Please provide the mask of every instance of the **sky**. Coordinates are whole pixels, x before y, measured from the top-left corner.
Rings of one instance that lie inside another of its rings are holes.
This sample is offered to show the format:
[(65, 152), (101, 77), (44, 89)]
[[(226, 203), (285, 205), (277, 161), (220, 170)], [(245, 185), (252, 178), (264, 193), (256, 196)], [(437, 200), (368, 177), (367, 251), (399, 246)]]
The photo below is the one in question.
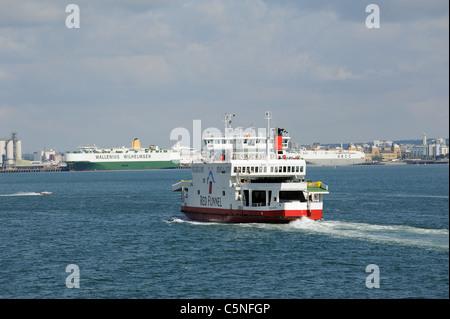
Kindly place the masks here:
[[(9, 138), (14, 131), (22, 141), (22, 153), (53, 149), (62, 152), (89, 144), (101, 147), (130, 146), (133, 138), (139, 138), (142, 146), (155, 145), (168, 148), (176, 142), (169, 137), (172, 130), (181, 127), (193, 132), (193, 120), (201, 120), (202, 130), (212, 126), (223, 130), (222, 114), (234, 112), (233, 127), (265, 127), (264, 113), (268, 110), (272, 112), (272, 126), (284, 127), (298, 144), (369, 142), (375, 140), (421, 139), (423, 134), (435, 138), (449, 136), (449, 2), (445, 0), (342, 0), (338, 1), (226, 0), (171, 1), (155, 0), (73, 0), (66, 2), (58, 0), (0, 0), (0, 138)], [(66, 6), (72, 3), (79, 6), (80, 28), (68, 28)], [(368, 28), (366, 6), (373, 3), (379, 7), (379, 28)]]

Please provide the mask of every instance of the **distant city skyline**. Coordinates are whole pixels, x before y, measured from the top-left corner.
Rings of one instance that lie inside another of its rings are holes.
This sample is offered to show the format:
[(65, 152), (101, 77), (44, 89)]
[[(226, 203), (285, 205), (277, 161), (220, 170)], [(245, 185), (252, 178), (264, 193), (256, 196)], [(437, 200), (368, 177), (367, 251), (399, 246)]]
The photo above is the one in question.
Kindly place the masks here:
[[(298, 143), (296, 140), (291, 138), (291, 142), (295, 143), (298, 146), (312, 146), (315, 144), (326, 146), (329, 145), (333, 145), (337, 146), (342, 145), (347, 146), (352, 144), (356, 145), (360, 145), (367, 144), (372, 145), (376, 141), (382, 142), (389, 141), (396, 143), (403, 141), (414, 142), (413, 145), (421, 145), (422, 139), (420, 138), (408, 138), (399, 140), (387, 139), (375, 139), (371, 141), (352, 141), (336, 142), (324, 143), (317, 141), (307, 144)], [(48, 147), (44, 146), (44, 147), (40, 149), (30, 150), (25, 151), (24, 154), (30, 155), (36, 152), (51, 152), (64, 153), (67, 151), (71, 151), (76, 149), (63, 148), (61, 149), (53, 147)], [(79, 145), (82, 147), (89, 145), (92, 146), (96, 146), (100, 148), (121, 147), (126, 147), (128, 148), (132, 146), (131, 140), (129, 145), (98, 145), (94, 143), (90, 143), (83, 145)], [(427, 137), (427, 143), (441, 139), (444, 139), (445, 143), (449, 145), (450, 137)], [(170, 141), (168, 148), (177, 142), (175, 141)], [(149, 146), (143, 143), (142, 147), (147, 147)], [(0, 140), (5, 140), (2, 136)], [(406, 145), (411, 143), (405, 143)], [(22, 143), (24, 141), (20, 140)], [(5, 139), (8, 140), (8, 138)]]
[(233, 126), (265, 127), (264, 112), (271, 109), (273, 116), (272, 126), (279, 126), (288, 130), (293, 141), (301, 145), (369, 142), (378, 139), (399, 140), (421, 138), (425, 131), (430, 138), (449, 138), (449, 1), (375, 1), (379, 8), (380, 28), (368, 28), (366, 7), (371, 2), (351, 1), (239, 1), (235, 0), (163, 1), (126, 0), (73, 1), (79, 8), (80, 28), (68, 28), (66, 20), (71, 13), (66, 12), (67, 3), (54, 0), (30, 1), (0, 0), (0, 138), (7, 138), (17, 131), (25, 154), (45, 148), (66, 151), (91, 143), (100, 147), (129, 146), (137, 136), (144, 145), (173, 146), (169, 133), (178, 126), (192, 131), (192, 121), (199, 118), (206, 127), (223, 128), (222, 113), (236, 113)]

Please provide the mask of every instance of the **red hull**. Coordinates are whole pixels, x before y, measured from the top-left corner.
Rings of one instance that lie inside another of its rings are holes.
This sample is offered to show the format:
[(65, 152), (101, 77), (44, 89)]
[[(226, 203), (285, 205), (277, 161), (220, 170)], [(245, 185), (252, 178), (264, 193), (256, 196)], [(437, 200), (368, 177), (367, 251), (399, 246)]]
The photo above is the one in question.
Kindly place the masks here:
[(198, 207), (190, 207), (184, 206), (181, 210), (187, 217), (193, 220), (214, 222), (237, 223), (288, 223), (293, 220), (298, 219), (304, 216), (314, 220), (321, 219), (322, 217), (322, 210), (314, 210), (310, 211), (302, 210), (280, 210), (264, 211), (250, 210), (222, 209)]

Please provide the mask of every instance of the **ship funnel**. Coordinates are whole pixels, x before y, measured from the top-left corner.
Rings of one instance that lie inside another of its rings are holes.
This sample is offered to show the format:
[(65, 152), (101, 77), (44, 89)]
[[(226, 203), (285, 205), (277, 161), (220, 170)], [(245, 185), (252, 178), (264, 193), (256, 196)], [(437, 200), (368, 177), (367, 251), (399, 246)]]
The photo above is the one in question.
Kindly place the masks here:
[(137, 138), (135, 138), (132, 142), (132, 148), (140, 149), (141, 148), (139, 139)]
[(285, 129), (281, 128), (277, 128), (275, 131), (276, 134), (274, 142), (275, 144), (275, 149), (276, 153), (278, 156), (278, 158), (286, 158), (286, 156), (284, 153), (283, 142), (283, 138), (286, 136), (287, 132)]

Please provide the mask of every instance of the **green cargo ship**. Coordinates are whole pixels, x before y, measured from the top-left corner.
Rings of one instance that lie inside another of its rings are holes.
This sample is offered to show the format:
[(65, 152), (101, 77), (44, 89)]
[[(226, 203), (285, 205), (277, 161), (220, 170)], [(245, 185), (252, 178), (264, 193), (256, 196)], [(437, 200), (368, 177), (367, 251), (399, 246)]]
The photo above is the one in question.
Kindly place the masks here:
[(139, 140), (134, 139), (131, 148), (120, 148), (102, 149), (95, 146), (80, 147), (77, 151), (67, 152), (65, 155), (68, 168), (73, 171), (105, 170), (129, 170), (152, 169), (164, 169), (180, 167), (180, 155), (179, 151), (168, 149), (162, 149), (152, 146), (148, 148), (141, 148)]

